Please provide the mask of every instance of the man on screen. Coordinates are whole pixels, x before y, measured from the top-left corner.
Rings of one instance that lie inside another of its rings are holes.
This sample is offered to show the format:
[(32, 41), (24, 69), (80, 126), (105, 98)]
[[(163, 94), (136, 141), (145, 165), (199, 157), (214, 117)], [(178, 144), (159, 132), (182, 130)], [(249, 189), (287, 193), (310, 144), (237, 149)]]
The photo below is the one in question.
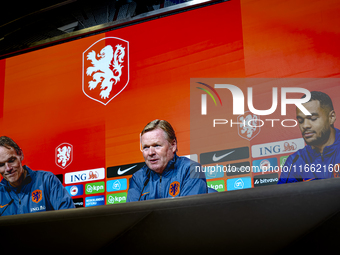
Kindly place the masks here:
[(19, 146), (10, 138), (5, 136), (0, 136), (0, 173), (4, 179), (0, 183), (0, 215), (11, 215), (62, 209), (75, 208), (74, 204), (70, 196), (57, 177), (50, 172), (42, 171), (33, 171), (22, 163), (24, 156), (23, 152)]
[(308, 181), (336, 177), (340, 174), (340, 131), (334, 127), (334, 124), (336, 117), (332, 102), (329, 96), (323, 92), (313, 91), (311, 93), (311, 99), (303, 105), (312, 115), (305, 115), (297, 108), (296, 110), (298, 123), (304, 140), (307, 145), (288, 157), (282, 170), (278, 184), (302, 181)]
[(176, 155), (177, 149), (177, 140), (172, 126), (166, 120), (154, 120), (145, 126), (141, 134), (141, 148), (145, 161), (145, 165), (131, 177), (127, 198), (127, 202), (163, 198), (167, 198), (200, 194), (204, 193), (208, 193), (208, 188), (206, 182), (205, 175), (199, 171), (195, 172), (195, 166), (201, 166), (185, 157), (179, 157)]

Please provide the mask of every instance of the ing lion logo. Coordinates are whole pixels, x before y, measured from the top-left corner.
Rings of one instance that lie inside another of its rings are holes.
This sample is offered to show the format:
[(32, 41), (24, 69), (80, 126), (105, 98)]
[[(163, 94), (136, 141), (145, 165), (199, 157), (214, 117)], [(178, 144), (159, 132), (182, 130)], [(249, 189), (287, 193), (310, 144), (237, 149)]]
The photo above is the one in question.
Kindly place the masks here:
[(96, 170), (95, 172), (91, 171), (89, 173), (89, 180), (93, 179), (97, 179), (99, 176), (98, 172)]
[(293, 142), (291, 143), (293, 144), (291, 144), (287, 142), (285, 142), (284, 145), (284, 150), (283, 150), (284, 152), (289, 151), (293, 151), (297, 149), (297, 145)]
[(40, 190), (36, 190), (32, 192), (32, 201), (36, 203), (39, 203), (42, 199), (42, 191)]
[(122, 92), (129, 82), (129, 60), (128, 56), (129, 46), (128, 42), (122, 39), (113, 37), (107, 37), (96, 42), (83, 53), (83, 91), (88, 97), (105, 105), (121, 92)]

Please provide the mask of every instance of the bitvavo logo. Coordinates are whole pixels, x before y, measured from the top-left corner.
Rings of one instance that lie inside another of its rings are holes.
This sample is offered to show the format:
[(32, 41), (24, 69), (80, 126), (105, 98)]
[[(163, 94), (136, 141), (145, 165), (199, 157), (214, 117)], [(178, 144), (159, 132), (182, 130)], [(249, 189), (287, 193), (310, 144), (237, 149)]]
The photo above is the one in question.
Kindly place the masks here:
[[(204, 83), (198, 82), (200, 84), (208, 88), (208, 89), (197, 87), (198, 89), (203, 90), (206, 94), (201, 94), (201, 115), (207, 115), (208, 110), (207, 107), (207, 94), (209, 95), (217, 106), (216, 100), (212, 93), (214, 93), (219, 100), (221, 107), (222, 105), (222, 100), (216, 89), (226, 89), (231, 92), (233, 101), (233, 115), (245, 115), (244, 105), (245, 99), (244, 95), (241, 89), (234, 85), (228, 84), (215, 84), (214, 88)], [(310, 100), (311, 96), (310, 92), (305, 88), (293, 87), (281, 87), (281, 115), (285, 117), (286, 113), (287, 105), (290, 104), (294, 105), (300, 109), (305, 115), (312, 115), (302, 104), (307, 102)], [(255, 118), (243, 118), (236, 121), (224, 119), (213, 119), (213, 128), (217, 125), (224, 125), (230, 123), (230, 128), (234, 125), (240, 125), (244, 127), (262, 127), (267, 122), (271, 123), (271, 127), (275, 127), (275, 122), (280, 121), (283, 127), (295, 127), (299, 123), (294, 119), (267, 119), (263, 120), (257, 117)], [(276, 111), (278, 104), (278, 87), (272, 87), (272, 105), (270, 109), (262, 110), (255, 109), (253, 102), (253, 87), (247, 87), (247, 103), (249, 111), (256, 116), (258, 115), (263, 116), (270, 115)], [(301, 93), (306, 96), (303, 98), (295, 99), (287, 98), (287, 93)]]

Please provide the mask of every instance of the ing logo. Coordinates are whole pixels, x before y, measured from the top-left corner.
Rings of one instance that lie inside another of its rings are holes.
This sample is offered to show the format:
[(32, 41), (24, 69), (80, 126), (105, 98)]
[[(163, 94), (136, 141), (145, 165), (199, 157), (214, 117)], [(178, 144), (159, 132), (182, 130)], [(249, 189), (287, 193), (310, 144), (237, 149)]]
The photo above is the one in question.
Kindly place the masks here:
[(173, 197), (177, 196), (179, 194), (180, 190), (180, 183), (177, 181), (175, 181), (171, 183), (169, 189), (169, 194)]
[(32, 201), (36, 203), (39, 203), (42, 199), (42, 191), (40, 190), (36, 190), (32, 192)]
[(87, 179), (92, 180), (93, 179), (94, 180), (98, 178), (99, 178), (99, 173), (96, 171), (90, 171), (89, 174), (89, 178)]
[(297, 149), (297, 145), (293, 142), (290, 144), (289, 142), (285, 142), (284, 145), (284, 150), (283, 150), (284, 152), (289, 151), (295, 151)]
[[(203, 115), (207, 115), (207, 96), (206, 94), (202, 94), (201, 97), (201, 114)], [(212, 87), (204, 83), (200, 82), (197, 82), (200, 84), (206, 87), (212, 91), (217, 97), (218, 98), (221, 105), (222, 107), (222, 102), (220, 97), (216, 90)], [(202, 90), (208, 94), (213, 100), (215, 104), (215, 106), (217, 106), (217, 102), (216, 102), (215, 98), (210, 91), (204, 88), (198, 87), (197, 88)]]

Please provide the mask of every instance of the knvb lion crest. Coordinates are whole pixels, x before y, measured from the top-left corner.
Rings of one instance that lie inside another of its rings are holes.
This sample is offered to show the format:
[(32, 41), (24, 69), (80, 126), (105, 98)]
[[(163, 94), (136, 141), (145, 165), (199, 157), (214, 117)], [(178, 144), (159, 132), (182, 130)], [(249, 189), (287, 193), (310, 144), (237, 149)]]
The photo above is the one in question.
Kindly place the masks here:
[(73, 159), (73, 147), (71, 144), (67, 143), (61, 143), (56, 149), (56, 156), (55, 154), (56, 162), (57, 166), (62, 167), (60, 168), (64, 169), (69, 165), (70, 165)]
[(42, 191), (40, 190), (36, 190), (32, 192), (32, 201), (36, 203), (39, 203), (42, 199)]
[(113, 37), (107, 37), (99, 40), (90, 46), (87, 50), (83, 52), (83, 91), (85, 95), (91, 99), (106, 105), (115, 97), (123, 91), (129, 82), (129, 42), (119, 38)]
[(169, 194), (173, 197), (177, 196), (179, 194), (180, 190), (180, 183), (177, 181), (175, 181), (171, 183), (169, 189)]
[(261, 125), (259, 116), (255, 115), (248, 111), (243, 114), (245, 115), (239, 115), (237, 119), (238, 125), (238, 132), (239, 136), (250, 141), (251, 140), (256, 136), (259, 134)]

